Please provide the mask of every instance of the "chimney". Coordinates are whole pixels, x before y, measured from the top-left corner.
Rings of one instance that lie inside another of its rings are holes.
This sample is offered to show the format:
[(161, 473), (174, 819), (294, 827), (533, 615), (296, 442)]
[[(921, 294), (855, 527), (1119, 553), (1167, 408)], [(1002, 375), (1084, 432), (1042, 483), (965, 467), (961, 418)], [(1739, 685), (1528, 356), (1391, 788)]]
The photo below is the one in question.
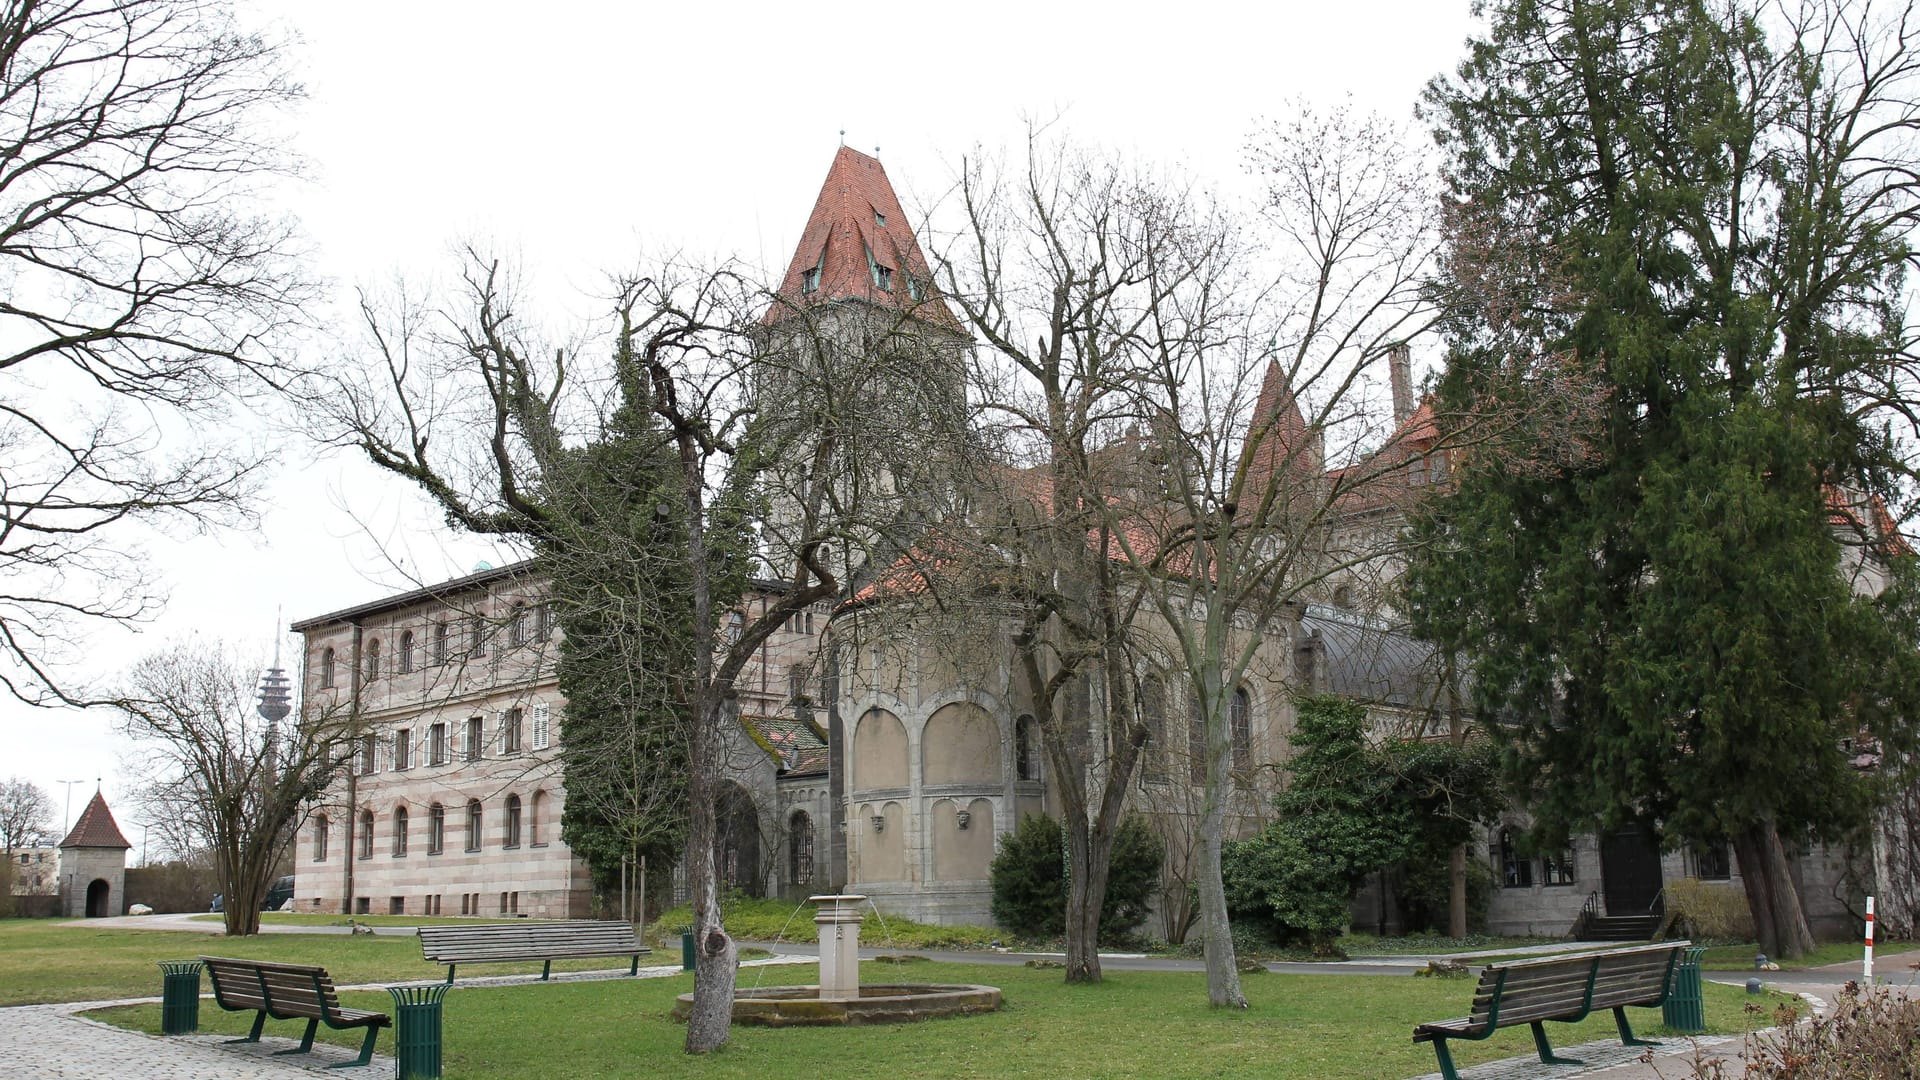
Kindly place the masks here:
[(1390, 348), (1388, 357), (1394, 421), (1396, 425), (1404, 422), (1413, 412), (1413, 399), (1411, 386), (1410, 349), (1406, 343), (1399, 343)]

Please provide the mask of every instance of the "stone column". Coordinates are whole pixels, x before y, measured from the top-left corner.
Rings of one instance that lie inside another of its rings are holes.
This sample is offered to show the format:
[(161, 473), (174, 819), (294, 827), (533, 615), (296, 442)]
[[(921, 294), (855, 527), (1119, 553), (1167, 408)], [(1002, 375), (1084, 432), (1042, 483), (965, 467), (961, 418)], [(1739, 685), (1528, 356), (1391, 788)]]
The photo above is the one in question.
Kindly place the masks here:
[(819, 908), (814, 919), (818, 931), (820, 976), (819, 995), (822, 1000), (839, 1000), (859, 998), (859, 932), (863, 916), (859, 907), (868, 899), (862, 895), (815, 895), (808, 900)]

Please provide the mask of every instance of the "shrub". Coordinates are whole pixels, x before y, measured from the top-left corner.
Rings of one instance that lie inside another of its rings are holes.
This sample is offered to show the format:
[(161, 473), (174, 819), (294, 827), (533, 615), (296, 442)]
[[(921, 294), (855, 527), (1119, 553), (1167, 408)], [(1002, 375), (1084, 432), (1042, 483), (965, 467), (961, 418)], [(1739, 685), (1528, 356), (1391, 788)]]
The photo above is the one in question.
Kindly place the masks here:
[(1829, 1013), (1798, 1023), (1788, 1006), (1775, 1016), (1776, 1027), (1750, 1035), (1737, 1064), (1718, 1059), (1696, 1062), (1690, 1075), (1703, 1080), (1730, 1080), (1733, 1076), (1755, 1080), (1906, 1080), (1920, 1074), (1920, 1004), (1888, 989), (1862, 989), (1851, 982), (1840, 993)]
[[(1442, 932), (1446, 931), (1450, 900), (1450, 868), (1444, 853), (1421, 853), (1407, 861), (1400, 869), (1396, 891), (1407, 932), (1431, 931)], [(1466, 861), (1467, 877), (1468, 926), (1470, 934), (1484, 929), (1494, 887), (1494, 872), (1482, 859), (1470, 858)]]
[[(1043, 815), (1031, 815), (1020, 820), (1013, 833), (1004, 838), (990, 868), (994, 922), (1015, 935), (1030, 938), (1052, 938), (1064, 935), (1067, 887), (1064, 829), (1058, 821)], [(1109, 867), (1108, 886), (1101, 913), (1099, 936), (1102, 943), (1123, 940), (1145, 918), (1151, 897), (1159, 886), (1164, 855), (1163, 843), (1142, 818), (1129, 814), (1118, 831)]]
[(992, 895), (991, 912), (996, 924), (1016, 935), (1034, 938), (1058, 937), (1065, 932), (1065, 884), (1064, 832), (1057, 821), (1045, 815), (1033, 814), (1020, 819), (1013, 832), (1004, 837), (990, 867)]
[(1673, 926), (1684, 926), (1686, 936), (1700, 942), (1744, 942), (1754, 940), (1754, 930), (1750, 911), (1743, 892), (1729, 884), (1706, 882), (1689, 877), (1666, 885), (1666, 909)]

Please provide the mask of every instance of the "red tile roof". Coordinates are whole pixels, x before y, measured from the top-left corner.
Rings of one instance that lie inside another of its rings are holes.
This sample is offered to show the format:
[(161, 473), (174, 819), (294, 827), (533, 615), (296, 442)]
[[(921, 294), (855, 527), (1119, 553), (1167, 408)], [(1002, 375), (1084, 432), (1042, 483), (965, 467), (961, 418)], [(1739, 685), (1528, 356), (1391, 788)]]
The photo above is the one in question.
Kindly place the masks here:
[(1317, 475), (1323, 468), (1323, 447), (1317, 434), (1311, 435), (1291, 386), (1287, 369), (1276, 359), (1269, 362), (1251, 422), (1248, 436), (1259, 440), (1251, 449), (1252, 459), (1249, 464), (1249, 491), (1265, 491), (1276, 473), (1282, 471), (1297, 475)]
[(65, 848), (109, 848), (130, 849), (132, 846), (121, 833), (101, 793), (96, 791), (69, 833), (58, 847)]
[(825, 775), (828, 765), (828, 746), (825, 733), (817, 724), (793, 717), (741, 714), (741, 721), (755, 741), (774, 758), (778, 769), (787, 777)]
[[(778, 292), (788, 304), (805, 305), (852, 299), (910, 309), (925, 322), (957, 329), (960, 325), (933, 286), (931, 272), (880, 161), (843, 145), (836, 155)], [(882, 289), (875, 279), (875, 266), (891, 273), (891, 289)], [(766, 322), (777, 322), (789, 309), (778, 302), (767, 313)], [(810, 270), (819, 272), (813, 291), (806, 291), (803, 278)], [(909, 279), (918, 288), (921, 299), (915, 301)]]

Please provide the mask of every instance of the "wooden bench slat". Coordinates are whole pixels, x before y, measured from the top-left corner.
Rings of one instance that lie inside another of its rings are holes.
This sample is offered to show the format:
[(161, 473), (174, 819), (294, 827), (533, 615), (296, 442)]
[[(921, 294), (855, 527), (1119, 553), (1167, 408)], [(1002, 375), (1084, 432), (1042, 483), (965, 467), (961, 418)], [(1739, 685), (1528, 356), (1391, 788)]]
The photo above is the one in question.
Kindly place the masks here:
[(544, 961), (549, 966), (554, 959), (580, 959), (598, 957), (630, 957), (637, 971), (638, 957), (652, 951), (640, 942), (632, 924), (616, 921), (486, 924), (475, 926), (422, 926), (418, 930), (424, 960), (450, 965), (449, 982), (457, 965), (466, 963)]

